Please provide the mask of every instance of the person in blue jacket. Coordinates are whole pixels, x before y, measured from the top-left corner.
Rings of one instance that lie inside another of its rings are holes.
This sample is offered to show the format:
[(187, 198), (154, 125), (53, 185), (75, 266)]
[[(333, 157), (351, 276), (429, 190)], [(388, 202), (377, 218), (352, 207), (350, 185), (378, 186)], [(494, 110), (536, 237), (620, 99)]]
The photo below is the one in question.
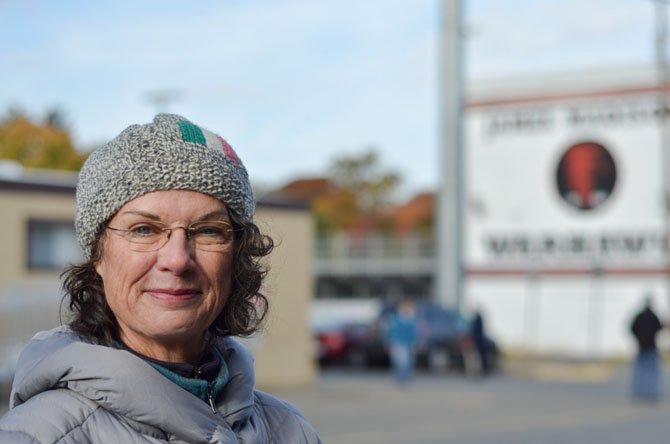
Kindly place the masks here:
[(416, 308), (414, 302), (409, 299), (404, 299), (399, 302), (395, 311), (388, 317), (385, 330), (388, 349), (394, 376), (397, 382), (401, 385), (406, 385), (412, 378), (415, 365), (416, 353), (416, 349), (419, 338), (419, 322), (416, 315)]

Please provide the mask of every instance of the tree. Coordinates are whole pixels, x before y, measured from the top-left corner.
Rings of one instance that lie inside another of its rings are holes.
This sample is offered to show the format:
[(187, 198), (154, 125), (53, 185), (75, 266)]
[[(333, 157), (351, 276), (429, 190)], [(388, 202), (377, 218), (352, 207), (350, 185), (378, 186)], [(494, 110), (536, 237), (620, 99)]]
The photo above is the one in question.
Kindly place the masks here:
[(378, 152), (372, 147), (358, 156), (343, 156), (335, 159), (333, 167), (333, 180), (343, 189), (353, 194), (356, 206), (361, 213), (378, 213), (382, 207), (390, 202), (393, 194), (400, 182), (400, 176), (392, 171), (385, 170), (380, 163)]
[(279, 194), (291, 196), (309, 202), (316, 219), (317, 231), (321, 233), (348, 230), (364, 230), (371, 229), (384, 230), (389, 228), (386, 211), (400, 179), (396, 173), (385, 169), (380, 165), (379, 156), (375, 150), (370, 149), (360, 154), (336, 158), (329, 169), (329, 177), (297, 179), (277, 190)]
[(24, 113), (13, 109), (6, 119), (0, 122), (0, 159), (8, 159), (17, 161), (26, 167), (59, 169), (76, 171), (80, 168), (87, 156), (87, 153), (80, 153), (74, 147), (69, 134), (65, 127), (63, 114), (57, 110), (49, 110), (44, 123), (35, 123)]
[(335, 232), (353, 226), (361, 217), (361, 212), (357, 205), (355, 193), (350, 190), (342, 188), (338, 188), (332, 192), (322, 194), (315, 198), (312, 203), (312, 210), (316, 218), (316, 227), (318, 232)]

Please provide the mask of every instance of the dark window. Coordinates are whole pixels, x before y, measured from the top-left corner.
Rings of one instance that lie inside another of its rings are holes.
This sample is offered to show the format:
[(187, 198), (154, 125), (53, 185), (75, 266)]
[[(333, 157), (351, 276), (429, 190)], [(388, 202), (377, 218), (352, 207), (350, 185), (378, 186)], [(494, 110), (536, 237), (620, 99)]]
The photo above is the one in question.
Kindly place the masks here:
[(34, 270), (62, 270), (67, 264), (79, 262), (83, 259), (83, 255), (77, 243), (73, 221), (28, 220), (28, 268)]

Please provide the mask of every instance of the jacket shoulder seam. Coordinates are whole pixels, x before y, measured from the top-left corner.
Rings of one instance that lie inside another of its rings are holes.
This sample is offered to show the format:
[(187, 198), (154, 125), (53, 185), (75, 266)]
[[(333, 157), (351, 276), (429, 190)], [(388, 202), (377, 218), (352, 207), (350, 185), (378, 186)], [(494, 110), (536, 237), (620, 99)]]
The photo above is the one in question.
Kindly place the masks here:
[[(66, 438), (72, 433), (77, 430), (82, 428), (95, 412), (102, 408), (97, 404), (86, 416), (73, 427), (68, 431), (64, 433), (61, 437), (54, 441), (54, 443), (62, 442)], [(81, 402), (80, 395), (70, 390), (65, 389), (64, 391), (73, 398), (74, 398)]]
[(21, 430), (0, 430), (9, 433), (14, 434), (23, 435), (29, 438), (31, 442), (37, 443), (39, 444), (35, 437), (29, 433), (25, 431)]

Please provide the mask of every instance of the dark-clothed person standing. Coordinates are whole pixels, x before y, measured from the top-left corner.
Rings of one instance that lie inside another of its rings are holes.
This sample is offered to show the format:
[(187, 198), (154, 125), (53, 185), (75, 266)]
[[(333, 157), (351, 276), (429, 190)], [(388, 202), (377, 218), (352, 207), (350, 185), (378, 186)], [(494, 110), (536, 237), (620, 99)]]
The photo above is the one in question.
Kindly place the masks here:
[(255, 204), (246, 168), (226, 140), (178, 115), (158, 114), (150, 124), (130, 126), (109, 143), (93, 151), (80, 171), (76, 193), (76, 231), (86, 262), (70, 266), (64, 273), (65, 303), (73, 314), (69, 324), (36, 335), (20, 355), (10, 397), (10, 410), (0, 420), (0, 442), (42, 444), (126, 443), (131, 444), (167, 443), (214, 444), (254, 443), (317, 444), (321, 441), (303, 415), (290, 404), (255, 389), (252, 355), (233, 336), (249, 336), (258, 330), (269, 305), (260, 288), (267, 271), (261, 261), (273, 249), (273, 242), (253, 221)]
[(490, 372), (490, 365), (488, 356), (490, 347), (486, 333), (483, 314), (479, 310), (475, 312), (472, 322), (472, 334), (475, 345), (480, 361), (480, 367), (481, 375), (486, 377)]
[(631, 331), (637, 342), (638, 350), (633, 369), (632, 394), (635, 399), (650, 401), (657, 401), (660, 397), (660, 387), (659, 356), (657, 348), (656, 339), (657, 334), (662, 330), (662, 325), (658, 317), (652, 308), (652, 297), (648, 296), (645, 302), (645, 307), (635, 316), (631, 325)]

